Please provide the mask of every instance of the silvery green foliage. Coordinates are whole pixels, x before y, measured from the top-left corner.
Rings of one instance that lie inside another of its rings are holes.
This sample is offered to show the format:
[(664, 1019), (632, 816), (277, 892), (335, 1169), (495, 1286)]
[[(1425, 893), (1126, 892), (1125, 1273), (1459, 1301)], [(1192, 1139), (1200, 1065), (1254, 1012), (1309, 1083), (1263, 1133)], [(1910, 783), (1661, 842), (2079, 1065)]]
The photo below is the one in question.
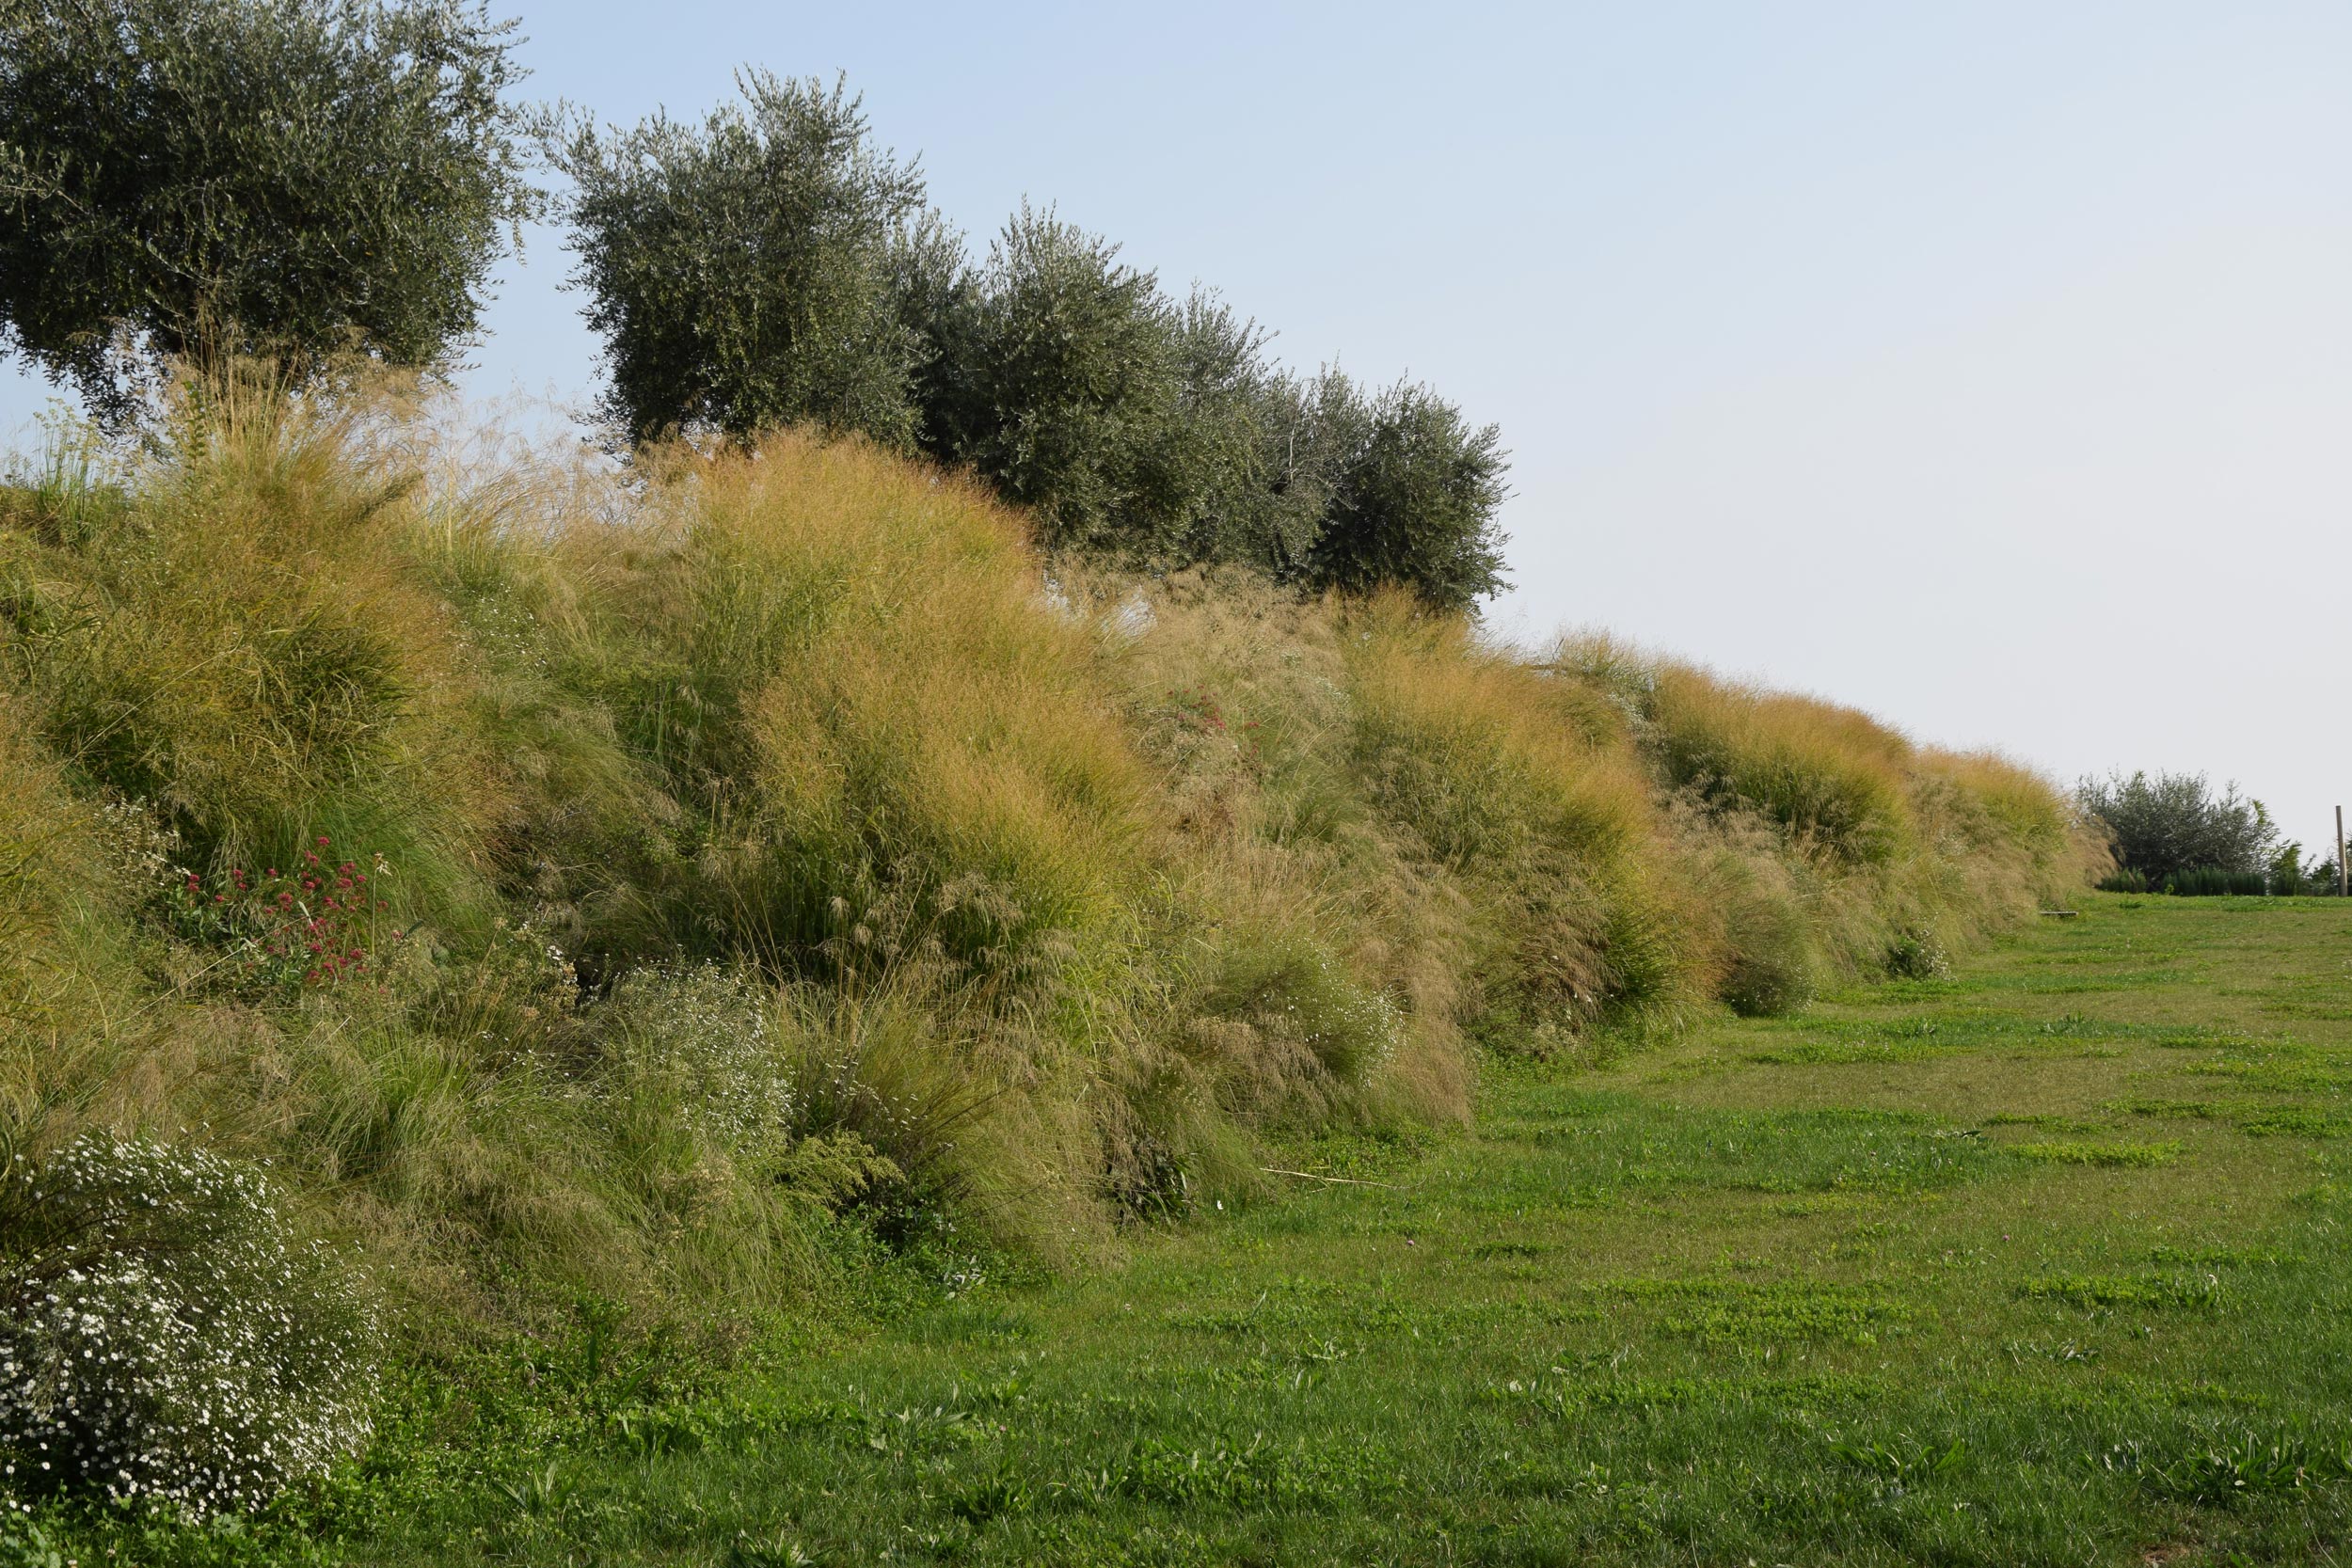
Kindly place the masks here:
[(36, 1165), (17, 1156), (1, 1184), (0, 1227), (8, 1256), (0, 1266), (0, 1441), (8, 1449), (7, 1489), (13, 1494), (80, 1490), (198, 1516), (259, 1507), (292, 1481), (319, 1473), (365, 1440), (376, 1327), (319, 1247), (297, 1243), (262, 1175), (206, 1151), (87, 1134)]
[(0, 340), (79, 388), (101, 416), (118, 421), (135, 413), (154, 356), (229, 351), (266, 354), (292, 369), (355, 344), (399, 364), (431, 364), (473, 335), (503, 230), (538, 210), (506, 93), (520, 77), (513, 28), (463, 0), (13, 0), (0, 8)]
[(2217, 792), (2203, 775), (2136, 771), (2127, 777), (2119, 771), (2105, 778), (2085, 777), (2077, 785), (2076, 800), (2082, 811), (2105, 823), (2112, 835), (2116, 855), (2124, 868), (2153, 879), (2183, 870), (2208, 868), (2229, 871), (2260, 871), (2265, 869), (2279, 839), (2276, 827), (2263, 802), (2240, 797), (2235, 784)]
[(914, 438), (907, 389), (919, 350), (894, 296), (902, 236), (920, 230), (925, 211), (920, 170), (873, 147), (859, 100), (843, 88), (748, 70), (738, 76), (741, 103), (722, 105), (698, 127), (658, 114), (629, 131), (559, 113), (541, 117), (540, 134), (551, 160), (574, 183), (565, 206), (580, 262), (573, 280), (589, 294), (588, 321), (605, 339), (612, 384), (607, 411), (636, 439), (707, 427), (742, 440), (784, 423), (811, 422), (903, 448)]

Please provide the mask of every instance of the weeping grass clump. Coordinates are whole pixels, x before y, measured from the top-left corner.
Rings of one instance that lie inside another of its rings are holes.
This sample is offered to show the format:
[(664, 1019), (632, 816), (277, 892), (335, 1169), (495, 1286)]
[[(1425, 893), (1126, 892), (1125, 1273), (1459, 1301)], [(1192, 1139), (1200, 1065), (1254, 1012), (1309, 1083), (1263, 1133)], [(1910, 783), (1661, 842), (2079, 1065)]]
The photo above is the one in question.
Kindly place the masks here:
[(1914, 748), (1904, 737), (1855, 710), (1804, 697), (1725, 684), (1693, 669), (1664, 665), (1657, 672), (1646, 706), (1656, 755), (1674, 783), (1757, 812), (1791, 833), (1852, 864), (1884, 863), (1900, 854), (1915, 830), (1903, 782)]
[(1352, 612), (1344, 629), (1357, 710), (1354, 760), (1375, 807), (1461, 881), (1478, 915), (1472, 940), (1485, 1007), (1540, 1033), (1611, 1022), (1641, 1027), (1671, 1024), (1704, 995), (1707, 961), (1680, 911), (1648, 780), (1629, 740), (1624, 718), (1594, 689), (1549, 676), (1507, 653), (1479, 647), (1467, 626), (1418, 617), (1401, 599), (1376, 598)]
[(698, 469), (671, 569), (691, 609), (687, 658), (717, 687), (681, 739), (688, 765), (708, 768), (710, 792), (747, 855), (728, 868), (727, 891), (738, 940), (778, 954), (803, 954), (847, 933), (851, 949), (914, 944), (978, 976), (1016, 984), (1035, 977), (1115, 926), (1140, 849), (1145, 778), (1113, 717), (1100, 702), (1086, 629), (1042, 610), (1042, 585), (1014, 517), (978, 491), (861, 447), (779, 436), (753, 459), (726, 457)]
[[(1850, 709), (1740, 687), (1597, 638), (1528, 657), (1400, 594), (1314, 600), (1234, 567), (1148, 578), (1032, 546), (1029, 518), (961, 478), (850, 441), (784, 432), (724, 452), (649, 449), (623, 473), (447, 439), (402, 406), (214, 388), (160, 446), (116, 467), (61, 456), (0, 499), (0, 1117), (36, 1159), (92, 1138), (270, 1171), (288, 1223), (358, 1258), (407, 1353), (562, 1321), (583, 1299), (702, 1328), (819, 1309), (882, 1257), (967, 1273), (975, 1247), (1058, 1266), (1104, 1254), (1125, 1226), (1252, 1194), (1289, 1142), (1336, 1129), (1376, 1136), (1471, 1118), (1482, 1050), (1575, 1058), (1631, 1044), (1714, 1007), (1785, 1013), (1827, 981), (1922, 971), (2082, 878), (2086, 841), (2055, 789), (2013, 764), (1922, 749)], [(310, 964), (270, 944), (333, 931), (345, 961)]]
[(119, 485), (56, 481), (16, 493), (0, 542), (0, 636), (13, 658), (16, 699), (56, 762), (109, 798), (147, 802), (199, 870), (288, 866), (321, 835), (388, 857), (401, 874), (385, 888), (410, 918), (486, 919), (485, 849), (503, 807), (500, 769), (461, 711), (468, 657), (449, 610), (421, 583), (403, 543), (405, 479), (358, 458), (342, 415), (283, 406), (265, 388), (243, 388), (175, 428), (165, 450), (140, 461)]

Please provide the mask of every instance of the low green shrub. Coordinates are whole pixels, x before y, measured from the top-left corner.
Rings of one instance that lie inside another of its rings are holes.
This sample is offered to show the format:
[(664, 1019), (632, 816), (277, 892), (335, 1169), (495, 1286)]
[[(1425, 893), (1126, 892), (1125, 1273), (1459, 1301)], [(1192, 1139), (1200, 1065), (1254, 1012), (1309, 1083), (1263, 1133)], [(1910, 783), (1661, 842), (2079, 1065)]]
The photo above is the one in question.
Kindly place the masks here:
[(2265, 872), (2257, 870), (2233, 870), (2213, 867), (2196, 867), (2170, 873), (2156, 880), (2153, 890), (2182, 896), (2262, 896), (2270, 891), (2270, 879)]

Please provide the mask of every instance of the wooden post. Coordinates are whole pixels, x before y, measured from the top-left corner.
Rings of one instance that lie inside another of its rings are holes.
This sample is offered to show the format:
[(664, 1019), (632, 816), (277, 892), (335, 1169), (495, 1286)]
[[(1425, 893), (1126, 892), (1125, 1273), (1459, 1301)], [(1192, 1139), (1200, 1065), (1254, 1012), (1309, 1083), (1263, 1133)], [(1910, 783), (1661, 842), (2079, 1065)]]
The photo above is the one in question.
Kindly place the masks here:
[(2345, 842), (2343, 807), (2339, 804), (2336, 808), (2337, 849), (2336, 859), (2339, 877), (2339, 896), (2352, 895), (2352, 868), (2347, 868), (2345, 862)]

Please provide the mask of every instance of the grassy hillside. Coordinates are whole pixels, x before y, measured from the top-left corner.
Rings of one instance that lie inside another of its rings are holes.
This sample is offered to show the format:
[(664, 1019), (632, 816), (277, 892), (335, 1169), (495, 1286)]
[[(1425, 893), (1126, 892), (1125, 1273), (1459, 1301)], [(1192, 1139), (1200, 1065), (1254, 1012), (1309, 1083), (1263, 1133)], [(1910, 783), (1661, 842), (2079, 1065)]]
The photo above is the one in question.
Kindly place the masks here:
[[(1594, 638), (1525, 656), (1396, 597), (1306, 600), (1238, 573), (1137, 579), (1033, 553), (1023, 518), (963, 480), (854, 444), (782, 434), (750, 452), (657, 454), (624, 480), (437, 444), (399, 420), (237, 397), (183, 420), (168, 444), (119, 473), (61, 453), (0, 501), (0, 1090), (21, 1184), (155, 1143), (268, 1174), (269, 1202), (322, 1275), (373, 1304), (380, 1356), (413, 1367), (582, 1320), (668, 1325), (715, 1359), (777, 1325), (818, 1321), (874, 1279), (1101, 1260), (1153, 1222), (1262, 1195), (1298, 1140), (1341, 1133), (1400, 1141), (1475, 1117), (1480, 1059), (1591, 1063), (1725, 1013), (1786, 1014), (1820, 990), (1891, 974), (1925, 980), (2048, 896), (2070, 896), (2093, 857), (2053, 788), (1998, 758), (1936, 753), (1847, 708), (1745, 688)], [(101, 1258), (183, 1268), (155, 1233), (96, 1223), (80, 1242), (21, 1227), (8, 1240), (23, 1280)], [(119, 1171), (106, 1202), (144, 1201)]]
[(431, 1481), (413, 1459), (278, 1527), (323, 1533), (322, 1560), (356, 1562), (1292, 1564), (1420, 1563), (2260, 1564), (2339, 1561), (2352, 1519), (2352, 1318), (2344, 1310), (2352, 1017), (2342, 974), (2352, 918), (2340, 899), (2135, 899), (2090, 894), (2076, 921), (2040, 921), (1941, 978), (1838, 989), (1800, 1019), (1709, 1019), (1677, 1039), (1596, 1070), (1494, 1064), (1474, 1132), (1398, 1141), (1327, 1136), (1295, 1154), (1326, 1180), (1153, 1239), (1116, 1275), (978, 1283), (829, 1347), (688, 1387), (640, 1362), (592, 1375), (578, 1334), (540, 1354), (538, 1392), (514, 1368), (478, 1384), (469, 1422), (420, 1422), (402, 1437), (462, 1454)]

